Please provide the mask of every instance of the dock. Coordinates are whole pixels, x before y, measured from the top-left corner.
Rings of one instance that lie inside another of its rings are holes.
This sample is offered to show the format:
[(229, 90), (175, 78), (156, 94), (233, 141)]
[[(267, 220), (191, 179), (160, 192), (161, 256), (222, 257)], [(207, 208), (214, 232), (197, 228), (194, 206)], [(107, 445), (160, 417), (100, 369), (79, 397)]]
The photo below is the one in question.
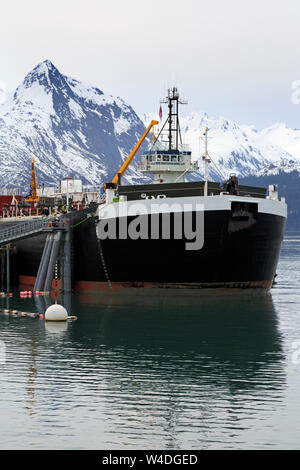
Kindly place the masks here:
[(16, 242), (23, 239), (33, 237), (40, 234), (46, 234), (45, 242), (33, 290), (33, 292), (42, 291), (51, 292), (53, 278), (57, 279), (59, 270), (60, 289), (61, 293), (67, 293), (72, 291), (72, 235), (73, 227), (77, 225), (78, 220), (83, 221), (93, 216), (97, 206), (93, 206), (82, 210), (71, 212), (57, 216), (45, 216), (24, 221), (13, 221), (0, 224), (0, 272), (1, 290), (9, 294), (12, 286), (16, 288), (16, 274), (15, 270)]

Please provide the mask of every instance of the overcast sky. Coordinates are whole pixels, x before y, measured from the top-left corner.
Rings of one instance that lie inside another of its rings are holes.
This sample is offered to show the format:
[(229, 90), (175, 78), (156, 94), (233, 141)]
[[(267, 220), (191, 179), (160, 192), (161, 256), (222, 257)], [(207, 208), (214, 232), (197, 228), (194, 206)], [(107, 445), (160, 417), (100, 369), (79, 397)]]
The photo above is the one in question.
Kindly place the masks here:
[(48, 2), (44, 0), (0, 0), (1, 9), (0, 22), (0, 80), (12, 91), (30, 70), (44, 59), (50, 59), (62, 73), (93, 84), (108, 93), (120, 96), (133, 106), (137, 112), (158, 111), (160, 100), (168, 86), (176, 84), (189, 102), (185, 112), (204, 111), (215, 116), (222, 115), (242, 123), (255, 125), (260, 128), (276, 122), (285, 122), (292, 127), (300, 127), (300, 105), (292, 104), (292, 83), (300, 78), (300, 2), (292, 0), (279, 1), (275, 0), (152, 0), (148, 2), (139, 0), (52, 0)]

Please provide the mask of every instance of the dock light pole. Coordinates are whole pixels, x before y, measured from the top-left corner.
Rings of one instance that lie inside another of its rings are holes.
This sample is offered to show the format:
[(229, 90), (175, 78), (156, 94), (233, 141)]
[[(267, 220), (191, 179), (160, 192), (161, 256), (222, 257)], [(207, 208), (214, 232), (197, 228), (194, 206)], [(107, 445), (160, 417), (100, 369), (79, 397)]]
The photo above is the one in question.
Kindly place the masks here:
[(6, 245), (6, 284), (7, 294), (9, 294), (10, 288), (10, 245)]
[(67, 180), (67, 187), (66, 200), (67, 198), (66, 203), (66, 208), (68, 213), (69, 211), (69, 180)]

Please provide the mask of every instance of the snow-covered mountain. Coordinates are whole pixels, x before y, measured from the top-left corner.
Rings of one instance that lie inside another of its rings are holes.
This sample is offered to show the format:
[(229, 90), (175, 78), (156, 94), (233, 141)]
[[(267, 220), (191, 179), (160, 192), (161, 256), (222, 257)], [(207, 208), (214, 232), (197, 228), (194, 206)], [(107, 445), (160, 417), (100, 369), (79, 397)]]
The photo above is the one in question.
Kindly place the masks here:
[(283, 123), (277, 123), (272, 126), (265, 129), (261, 132), (261, 134), (265, 140), (283, 149), (289, 153), (293, 156), (295, 160), (300, 160), (300, 129), (293, 129), (289, 128)]
[[(0, 187), (28, 187), (31, 176), (31, 156), (35, 157), (38, 184), (57, 184), (60, 178), (73, 175), (81, 177), (85, 184), (98, 184), (103, 183), (111, 178), (143, 132), (144, 125), (133, 109), (120, 98), (115, 98), (94, 87), (62, 75), (50, 61), (46, 60), (33, 69), (25, 78), (9, 100), (0, 107)], [(141, 176), (132, 164), (124, 179), (128, 183), (140, 180)]]
[(300, 160), (288, 159), (284, 159), (283, 157), (283, 159), (276, 161), (278, 162), (271, 163), (257, 172), (255, 174), (256, 177), (275, 176), (285, 173), (285, 174), (289, 174), (294, 172), (299, 173), (299, 178), (300, 176)]
[[(193, 113), (180, 118), (180, 123), (183, 142), (190, 145), (194, 161), (204, 153), (203, 131), (208, 127), (208, 150), (213, 162), (210, 166), (209, 173), (212, 179), (228, 178), (230, 173), (235, 173), (241, 177), (245, 177), (262, 171), (265, 175), (269, 168), (273, 171), (277, 168), (284, 171), (300, 170), (300, 131), (286, 128), (282, 125), (276, 125), (259, 132), (254, 126), (240, 125), (223, 117), (216, 118), (210, 117), (205, 113)], [(140, 117), (145, 124), (156, 117), (149, 113)], [(283, 127), (285, 131), (285, 138), (280, 138), (280, 133), (284, 134)]]
[[(157, 119), (157, 115), (147, 114), (139, 117), (132, 108), (121, 99), (106, 94), (97, 88), (61, 74), (50, 61), (46, 60), (32, 70), (4, 105), (0, 105), (0, 188), (9, 187), (29, 188), (31, 173), (31, 156), (35, 157), (38, 183), (48, 185), (57, 184), (60, 178), (73, 175), (81, 178), (85, 184), (100, 185), (111, 179), (117, 170), (152, 119)], [(300, 130), (289, 129), (283, 124), (277, 124), (260, 132), (252, 126), (240, 125), (223, 117), (213, 118), (204, 113), (192, 113), (180, 119), (183, 141), (192, 147), (194, 161), (202, 154), (204, 148), (200, 138), (207, 126), (209, 130), (209, 153), (215, 163), (210, 165), (210, 178), (220, 180), (228, 177), (231, 172), (240, 176), (276, 174), (276, 171), (291, 172), (295, 170), (300, 173)], [(151, 181), (139, 172), (136, 157), (124, 176), (124, 182), (130, 183)], [(203, 172), (200, 164), (200, 173), (193, 175), (193, 179), (200, 179)]]

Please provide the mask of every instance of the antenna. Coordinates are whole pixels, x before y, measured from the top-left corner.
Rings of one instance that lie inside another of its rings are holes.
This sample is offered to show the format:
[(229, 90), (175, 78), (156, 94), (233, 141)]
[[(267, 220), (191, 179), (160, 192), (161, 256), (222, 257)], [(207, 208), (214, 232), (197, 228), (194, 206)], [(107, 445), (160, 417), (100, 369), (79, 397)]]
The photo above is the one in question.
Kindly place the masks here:
[(212, 162), (218, 172), (221, 176), (224, 181), (225, 177), (212, 158), (209, 154), (208, 151), (208, 139), (211, 139), (211, 137), (208, 137), (208, 133), (209, 129), (207, 126), (202, 136), (199, 137), (199, 140), (203, 140), (205, 148), (204, 155), (203, 154), (202, 159), (204, 162), (204, 179), (205, 183), (204, 190), (204, 195), (207, 196), (208, 188), (208, 164)]
[(182, 140), (181, 135), (178, 114), (178, 110), (179, 104), (187, 104), (187, 101), (183, 100), (180, 100), (179, 95), (178, 89), (176, 87), (168, 88), (168, 94), (166, 98), (160, 101), (161, 104), (168, 104), (168, 116), (166, 121), (163, 127), (163, 129), (165, 125), (168, 121), (168, 132), (169, 150), (178, 150), (179, 140), (182, 145)]
[(211, 163), (211, 159), (208, 153), (208, 133), (209, 129), (207, 126), (204, 133), (203, 132), (203, 137), (200, 137), (201, 140), (204, 140), (205, 151), (203, 157), (202, 155), (202, 159), (204, 162), (204, 196), (207, 196), (208, 194), (208, 164)]

